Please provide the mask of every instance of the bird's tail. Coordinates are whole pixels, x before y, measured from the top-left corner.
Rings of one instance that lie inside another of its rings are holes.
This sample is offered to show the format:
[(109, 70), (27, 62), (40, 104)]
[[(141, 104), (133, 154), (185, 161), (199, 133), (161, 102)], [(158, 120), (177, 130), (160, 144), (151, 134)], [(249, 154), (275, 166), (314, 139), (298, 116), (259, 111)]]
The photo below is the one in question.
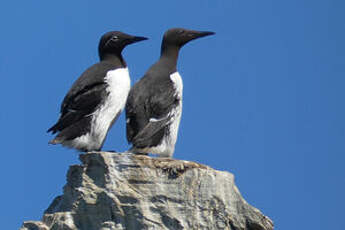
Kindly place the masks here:
[(47, 133), (52, 132), (52, 134), (55, 134), (58, 130), (58, 123), (57, 123), (51, 127), (47, 130)]
[(131, 153), (137, 155), (147, 155), (149, 154), (142, 151), (139, 150), (141, 149), (138, 149), (133, 146), (131, 148), (124, 152), (127, 153)]
[(55, 138), (51, 140), (47, 143), (50, 144), (54, 145), (62, 143), (62, 140), (58, 138)]

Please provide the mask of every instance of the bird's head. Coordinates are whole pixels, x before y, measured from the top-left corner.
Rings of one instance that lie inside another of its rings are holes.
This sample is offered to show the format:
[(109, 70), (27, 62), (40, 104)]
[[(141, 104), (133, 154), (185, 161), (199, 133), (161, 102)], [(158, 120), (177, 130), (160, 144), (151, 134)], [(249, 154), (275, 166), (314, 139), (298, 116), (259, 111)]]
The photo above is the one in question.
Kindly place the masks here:
[(180, 48), (187, 43), (192, 40), (203, 37), (215, 34), (214, 32), (206, 31), (202, 31), (190, 30), (182, 28), (173, 28), (168, 30), (164, 33), (163, 40), (163, 44), (167, 46), (177, 46)]
[(149, 39), (145, 37), (143, 37), (130, 35), (119, 31), (113, 31), (105, 33), (102, 37), (101, 37), (98, 48), (100, 58), (101, 58), (108, 54), (113, 54), (117, 55), (121, 54), (122, 51), (127, 45), (135, 43), (141, 41)]

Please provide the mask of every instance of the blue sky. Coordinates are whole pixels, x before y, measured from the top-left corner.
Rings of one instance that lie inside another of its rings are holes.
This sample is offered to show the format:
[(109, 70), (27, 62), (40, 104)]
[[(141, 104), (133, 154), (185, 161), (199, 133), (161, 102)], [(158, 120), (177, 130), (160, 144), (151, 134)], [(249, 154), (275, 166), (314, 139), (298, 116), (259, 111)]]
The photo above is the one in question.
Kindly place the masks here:
[[(0, 41), (0, 74), (2, 81), (0, 118), (2, 147), (1, 182), (0, 199), (2, 206), (0, 212), (3, 229), (18, 229), (23, 220), (39, 220), (43, 212), (57, 195), (61, 195), (69, 165), (79, 163), (76, 151), (46, 144), (52, 137), (45, 132), (57, 119), (61, 101), (71, 85), (87, 67), (98, 61), (97, 47), (100, 36), (109, 30), (120, 30), (127, 33), (149, 37), (151, 39), (129, 47), (123, 52), (131, 73), (132, 82), (137, 81), (158, 57), (162, 34), (167, 28), (176, 27), (215, 31), (217, 35), (190, 42), (181, 52), (178, 67), (184, 82), (184, 109), (174, 158), (200, 162), (216, 169), (229, 171), (235, 174), (236, 183), (245, 199), (273, 219), (277, 230), (300, 229), (343, 229), (345, 197), (345, 42), (345, 2), (340, 0), (242, 1), (238, 0), (142, 1), (7, 1), (3, 3), (0, 12), (1, 36)], [(122, 115), (109, 134), (103, 149), (125, 151), (128, 147), (125, 137), (124, 116)]]

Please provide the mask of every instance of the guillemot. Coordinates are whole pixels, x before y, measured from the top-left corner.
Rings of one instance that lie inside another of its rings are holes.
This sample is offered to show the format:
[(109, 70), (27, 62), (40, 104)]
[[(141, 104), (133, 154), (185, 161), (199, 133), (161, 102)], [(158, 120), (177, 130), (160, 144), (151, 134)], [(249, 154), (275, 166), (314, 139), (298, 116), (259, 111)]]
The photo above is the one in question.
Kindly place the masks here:
[(54, 139), (49, 142), (51, 144), (61, 144), (66, 147), (74, 148), (80, 151), (99, 151), (102, 147), (107, 134), (109, 130), (124, 108), (130, 88), (130, 78), (127, 65), (121, 54), (123, 49), (130, 44), (148, 39), (143, 37), (129, 35), (118, 31), (112, 31), (104, 34), (101, 38), (99, 42), (98, 50), (100, 61), (87, 69), (74, 83), (65, 97), (61, 105), (59, 121), (46, 132), (58, 133)]
[(181, 28), (168, 29), (164, 34), (161, 49), (161, 55), (159, 60), (151, 66), (144, 76), (134, 85), (130, 91), (126, 105), (126, 120), (127, 140), (132, 146), (129, 152), (144, 154), (150, 153), (157, 154), (162, 157), (172, 157), (177, 139), (178, 130), (182, 112), (182, 100), (183, 84), (182, 79), (177, 70), (177, 62), (180, 48), (190, 41), (195, 39), (214, 34), (214, 32), (189, 30)]

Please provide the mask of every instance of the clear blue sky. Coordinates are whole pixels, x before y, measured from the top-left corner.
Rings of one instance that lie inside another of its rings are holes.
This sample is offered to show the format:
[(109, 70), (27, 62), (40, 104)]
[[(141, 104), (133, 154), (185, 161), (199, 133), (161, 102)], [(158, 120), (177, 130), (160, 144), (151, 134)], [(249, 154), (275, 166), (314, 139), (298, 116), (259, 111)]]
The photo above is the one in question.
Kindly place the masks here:
[[(1, 36), (0, 41), (1, 110), (0, 119), (1, 157), (1, 207), (0, 211), (2, 229), (18, 229), (23, 220), (39, 220), (43, 212), (57, 195), (61, 195), (69, 165), (79, 163), (76, 152), (57, 146), (47, 146), (51, 136), (45, 132), (57, 119), (61, 101), (71, 85), (87, 67), (98, 61), (97, 47), (100, 36), (106, 31), (119, 30), (136, 35), (147, 36), (150, 40), (128, 47), (124, 52), (133, 82), (137, 81), (158, 57), (162, 34), (167, 28), (176, 27), (215, 31), (217, 35), (192, 42), (184, 47), (180, 56), (178, 68), (184, 80), (184, 108), (175, 158), (196, 161), (220, 170), (226, 170), (235, 174), (237, 185), (245, 199), (273, 219), (277, 230), (305, 230), (344, 229), (345, 179), (345, 2), (341, 0), (292, 0), (288, 1), (266, 0), (261, 1), (253, 0), (127, 1), (14, 1), (3, 2), (0, 11)], [(121, 117), (111, 131), (104, 148), (123, 151), (128, 148), (125, 136), (124, 116)]]

